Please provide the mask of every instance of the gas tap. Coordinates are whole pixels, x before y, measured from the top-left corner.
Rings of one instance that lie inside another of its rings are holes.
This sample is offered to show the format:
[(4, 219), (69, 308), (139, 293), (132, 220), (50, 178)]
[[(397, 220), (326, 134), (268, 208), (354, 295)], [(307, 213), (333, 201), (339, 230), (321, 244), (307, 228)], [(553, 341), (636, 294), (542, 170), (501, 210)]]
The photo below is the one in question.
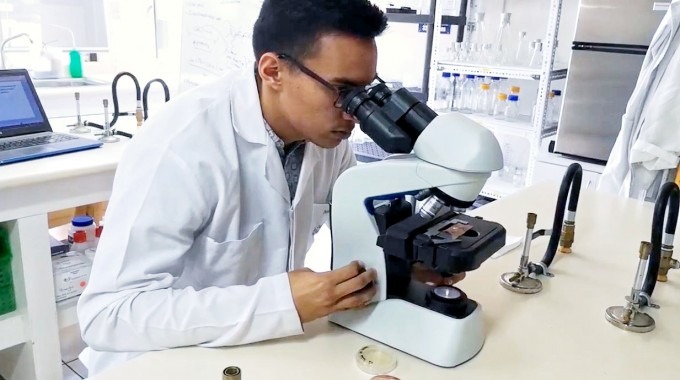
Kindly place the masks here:
[[(524, 247), (518, 271), (504, 273), (500, 279), (500, 285), (511, 291), (524, 294), (533, 294), (542, 291), (542, 282), (535, 276), (542, 275), (549, 277), (554, 277), (548, 270), (558, 250), (564, 253), (571, 253), (571, 248), (573, 244), (575, 235), (575, 221), (582, 179), (582, 169), (579, 163), (574, 163), (569, 166), (563, 178), (558, 197), (552, 229), (544, 229), (534, 232), (534, 228), (537, 220), (537, 214), (528, 213), (527, 224), (527, 230), (524, 241)], [(536, 263), (529, 262), (530, 248), (531, 242), (539, 236), (550, 235), (549, 243), (543, 258), (540, 262)]]

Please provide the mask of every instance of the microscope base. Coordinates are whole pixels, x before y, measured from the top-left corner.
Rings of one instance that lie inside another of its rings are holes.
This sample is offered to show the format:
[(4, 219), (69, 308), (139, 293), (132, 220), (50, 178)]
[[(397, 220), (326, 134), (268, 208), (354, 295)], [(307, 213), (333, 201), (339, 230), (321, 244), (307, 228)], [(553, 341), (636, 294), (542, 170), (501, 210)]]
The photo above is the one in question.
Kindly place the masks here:
[(482, 315), (481, 305), (477, 307), (471, 314), (461, 319), (455, 319), (434, 311), (418, 306), (400, 299), (387, 299), (358, 310), (353, 310), (332, 314), (329, 319), (332, 322), (372, 339), (435, 365), (448, 368), (457, 366), (471, 359), (479, 353), (485, 341), (485, 330)]

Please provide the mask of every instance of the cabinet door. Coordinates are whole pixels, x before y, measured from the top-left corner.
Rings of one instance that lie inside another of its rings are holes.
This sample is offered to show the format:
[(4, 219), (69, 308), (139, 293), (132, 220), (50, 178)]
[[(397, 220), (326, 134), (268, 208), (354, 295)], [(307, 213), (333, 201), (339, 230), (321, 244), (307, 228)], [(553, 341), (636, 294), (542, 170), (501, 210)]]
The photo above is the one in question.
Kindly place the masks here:
[[(560, 184), (566, 172), (567, 167), (550, 163), (538, 161), (535, 166), (533, 179), (532, 183), (537, 184), (542, 182), (549, 181), (558, 184)], [(581, 190), (595, 190), (596, 188), (601, 174), (593, 171), (583, 170), (583, 173), (581, 186)]]

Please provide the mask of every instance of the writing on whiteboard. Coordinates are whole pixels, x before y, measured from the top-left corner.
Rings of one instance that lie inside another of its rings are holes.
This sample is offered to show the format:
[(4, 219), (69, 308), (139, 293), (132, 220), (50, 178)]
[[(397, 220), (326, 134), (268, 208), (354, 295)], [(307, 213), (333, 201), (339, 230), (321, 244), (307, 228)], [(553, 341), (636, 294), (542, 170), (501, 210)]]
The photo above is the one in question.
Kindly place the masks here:
[(252, 45), (252, 30), (262, 4), (262, 0), (185, 0), (183, 10), (182, 44), (180, 76), (180, 90), (185, 90), (224, 75), (226, 72), (253, 64), (255, 60)]

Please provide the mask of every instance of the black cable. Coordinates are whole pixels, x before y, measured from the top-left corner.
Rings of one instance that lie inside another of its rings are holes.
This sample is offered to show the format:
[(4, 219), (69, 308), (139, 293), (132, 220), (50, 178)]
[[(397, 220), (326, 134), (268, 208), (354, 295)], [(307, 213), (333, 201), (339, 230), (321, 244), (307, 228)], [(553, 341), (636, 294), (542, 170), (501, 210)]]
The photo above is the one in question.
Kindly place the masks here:
[[(568, 168), (562, 181), (559, 192), (554, 218), (552, 231), (547, 249), (541, 262), (547, 268), (551, 265), (559, 245), (559, 243), (565, 211), (567, 208), (567, 200), (569, 200), (568, 205), (568, 210), (572, 212), (576, 211), (581, 188), (582, 176), (582, 168), (580, 164), (576, 163), (572, 163)], [(532, 264), (531, 272), (539, 274), (545, 274), (542, 267), (536, 264)]]
[[(654, 210), (652, 225), (651, 244), (652, 246), (642, 291), (651, 297), (655, 287), (661, 260), (661, 250), (664, 226), (665, 219), (665, 232), (674, 236), (677, 223), (680, 203), (680, 190), (674, 182), (668, 182), (662, 186), (656, 200)], [(670, 209), (668, 206), (670, 200)]]
[(170, 99), (170, 93), (169, 88), (166, 83), (166, 82), (159, 78), (157, 78), (148, 82), (145, 87), (143, 91), (143, 110), (144, 120), (148, 120), (148, 93), (152, 84), (157, 82), (163, 87), (165, 99), (165, 102), (168, 102)]
[(112, 93), (113, 111), (113, 115), (112, 120), (110, 124), (112, 127), (117, 123), (118, 116), (129, 115), (131, 113), (120, 113), (119, 106), (117, 90), (117, 85), (120, 78), (124, 76), (129, 76), (133, 81), (135, 85), (136, 89), (136, 95), (137, 105), (142, 99), (141, 92), (141, 88), (138, 79), (132, 74), (128, 72), (121, 72), (114, 77), (112, 84)]

